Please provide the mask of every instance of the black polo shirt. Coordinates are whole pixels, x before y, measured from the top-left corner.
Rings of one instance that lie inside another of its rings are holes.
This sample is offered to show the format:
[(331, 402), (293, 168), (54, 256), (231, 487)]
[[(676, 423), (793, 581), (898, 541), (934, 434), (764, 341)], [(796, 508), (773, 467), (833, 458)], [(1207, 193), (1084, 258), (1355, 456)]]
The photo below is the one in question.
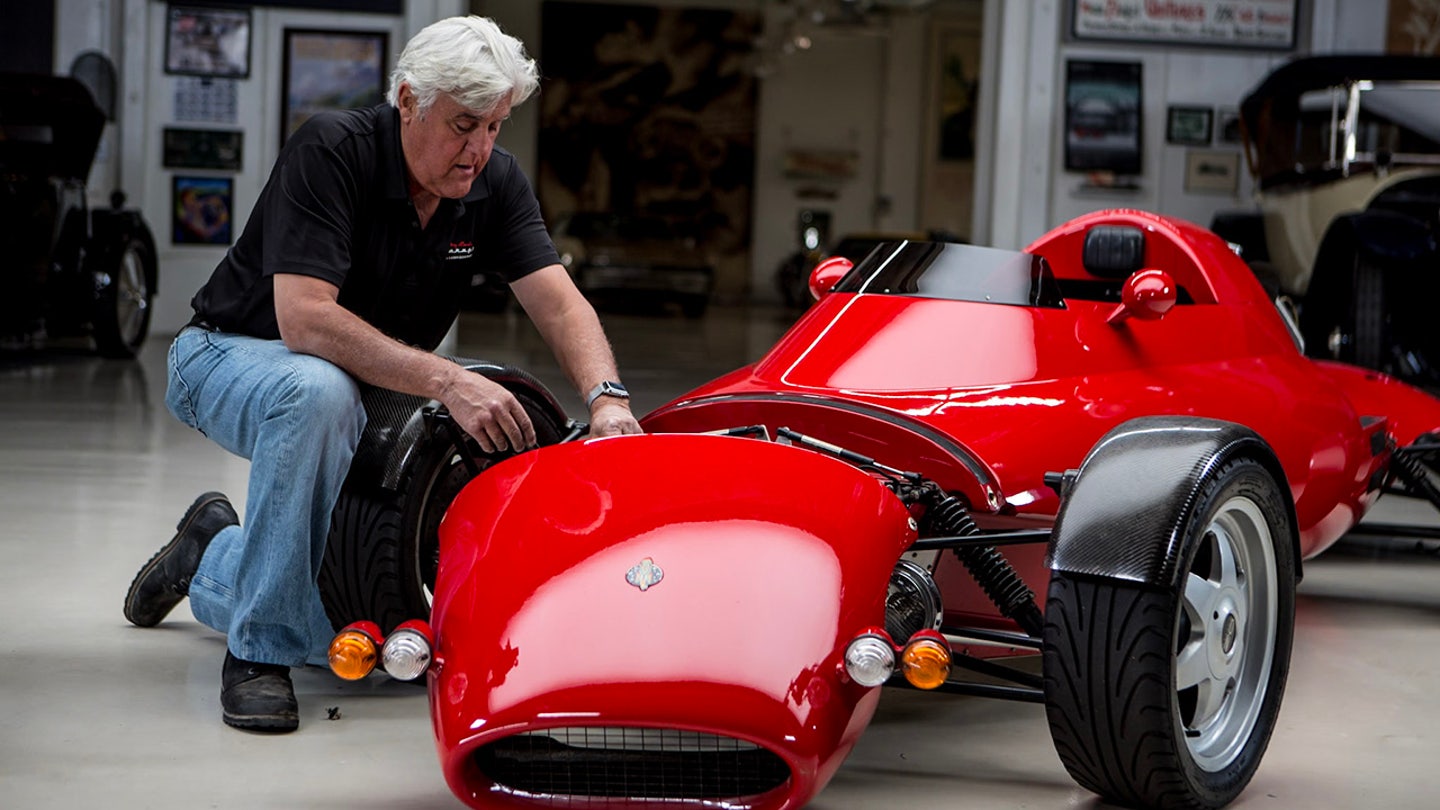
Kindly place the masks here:
[(279, 339), (272, 281), (275, 273), (293, 273), (324, 279), (339, 287), (339, 303), (388, 335), (426, 349), (433, 349), (446, 334), (476, 271), (498, 272), (508, 282), (559, 261), (529, 182), (511, 154), (497, 147), (463, 200), (443, 200), (423, 231), (410, 199), (396, 109), (384, 103), (372, 108), (318, 114), (297, 131), (285, 145), (241, 235), (191, 302), (197, 318), (221, 330), (270, 339)]

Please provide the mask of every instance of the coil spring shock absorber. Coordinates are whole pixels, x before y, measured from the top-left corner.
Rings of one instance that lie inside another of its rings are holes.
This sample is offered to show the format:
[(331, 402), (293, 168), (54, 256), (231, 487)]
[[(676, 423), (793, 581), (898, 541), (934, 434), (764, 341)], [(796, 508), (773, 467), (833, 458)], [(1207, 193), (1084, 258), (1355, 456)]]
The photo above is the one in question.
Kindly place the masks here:
[(1396, 478), (1404, 482), (1413, 494), (1428, 500), (1440, 509), (1440, 488), (1437, 488), (1430, 478), (1424, 463), (1415, 453), (1407, 452), (1407, 448), (1399, 448), (1392, 453), (1391, 469)]
[[(1003, 615), (1013, 620), (1030, 636), (1039, 638), (1043, 633), (1043, 617), (1035, 601), (1035, 595), (1024, 583), (1003, 555), (993, 546), (963, 546), (952, 549), (964, 566)], [(964, 503), (956, 497), (937, 490), (927, 506), (927, 513), (932, 529), (940, 534), (955, 536), (968, 536), (980, 533)]]

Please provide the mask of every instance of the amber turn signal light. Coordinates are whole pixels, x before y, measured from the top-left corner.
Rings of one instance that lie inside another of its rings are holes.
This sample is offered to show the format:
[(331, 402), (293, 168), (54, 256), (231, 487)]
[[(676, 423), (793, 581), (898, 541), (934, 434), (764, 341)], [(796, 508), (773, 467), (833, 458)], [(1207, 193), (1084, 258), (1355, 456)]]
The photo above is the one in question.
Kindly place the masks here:
[(934, 689), (945, 683), (949, 675), (951, 664), (951, 654), (948, 644), (942, 635), (932, 630), (922, 630), (911, 637), (901, 656), (901, 667), (905, 678), (911, 685), (921, 689)]
[(378, 661), (382, 635), (377, 624), (367, 621), (359, 621), (346, 626), (333, 638), (328, 651), (329, 668), (338, 676), (347, 680), (360, 680), (369, 675), (374, 669)]

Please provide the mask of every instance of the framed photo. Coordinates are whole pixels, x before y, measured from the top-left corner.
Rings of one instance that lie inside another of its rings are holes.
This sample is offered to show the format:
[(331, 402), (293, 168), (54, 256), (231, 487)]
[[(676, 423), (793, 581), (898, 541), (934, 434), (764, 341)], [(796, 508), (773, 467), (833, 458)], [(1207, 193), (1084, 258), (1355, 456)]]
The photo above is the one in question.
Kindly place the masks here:
[(1239, 151), (1192, 150), (1186, 154), (1185, 192), (1208, 192), (1230, 194), (1238, 193), (1240, 164)]
[(250, 72), (251, 11), (245, 8), (196, 7), (172, 5), (167, 8), (164, 70), (168, 74), (234, 78), (247, 78)]
[(172, 244), (229, 245), (233, 240), (233, 177), (182, 176), (172, 177)]
[(243, 131), (170, 128), (163, 129), (163, 156), (162, 165), (167, 168), (207, 169), (237, 172), (242, 169)]
[(1065, 170), (1082, 172), (1111, 172), (1117, 175), (1135, 175), (1141, 171), (1142, 148), (1141, 63), (1070, 60), (1066, 65), (1065, 102)]
[(381, 31), (344, 31), (288, 28), (284, 30), (281, 132), (281, 145), (307, 120), (320, 111), (369, 106), (380, 103), (384, 97), (387, 61), (388, 33)]
[(1234, 108), (1221, 108), (1218, 115), (1218, 121), (1216, 137), (1216, 143), (1224, 145), (1238, 145), (1242, 143), (1240, 112)]
[(1199, 146), (1209, 146), (1212, 135), (1213, 111), (1208, 107), (1202, 107), (1171, 105), (1167, 111), (1167, 123), (1166, 138), (1168, 144)]

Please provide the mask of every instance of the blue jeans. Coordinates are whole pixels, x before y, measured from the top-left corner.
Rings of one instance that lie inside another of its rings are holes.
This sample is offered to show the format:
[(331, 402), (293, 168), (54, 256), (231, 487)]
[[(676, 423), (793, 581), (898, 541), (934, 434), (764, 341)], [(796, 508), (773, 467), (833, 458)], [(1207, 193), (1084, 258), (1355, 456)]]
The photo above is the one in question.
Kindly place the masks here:
[(191, 609), (198, 621), (227, 635), (229, 651), (244, 660), (293, 666), (322, 662), (333, 631), (323, 608), (316, 583), (334, 507), (366, 421), (357, 383), (340, 368), (318, 357), (292, 352), (281, 342), (186, 327), (176, 337), (169, 350), (166, 404), (171, 413), (227, 450), (251, 461), (245, 513), (241, 525), (228, 527), (211, 539), (190, 586)]

